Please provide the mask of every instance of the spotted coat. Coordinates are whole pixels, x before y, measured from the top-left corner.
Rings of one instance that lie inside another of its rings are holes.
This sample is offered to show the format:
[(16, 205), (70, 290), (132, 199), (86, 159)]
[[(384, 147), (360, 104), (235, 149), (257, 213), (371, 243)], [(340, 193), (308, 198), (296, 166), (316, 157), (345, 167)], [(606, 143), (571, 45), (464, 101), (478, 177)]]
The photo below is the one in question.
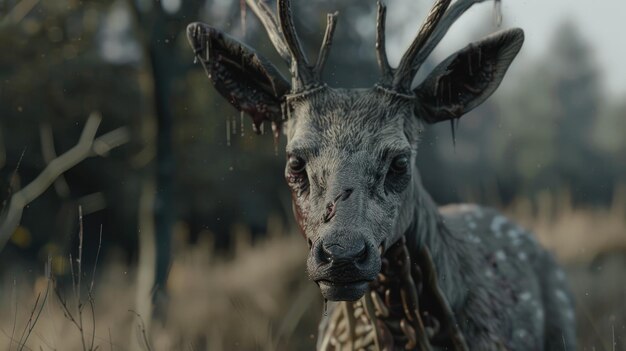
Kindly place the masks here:
[[(481, 277), (481, 287), (486, 291), (468, 291), (468, 297), (478, 295), (482, 298), (490, 314), (496, 316), (492, 333), (501, 337), (506, 350), (574, 350), (574, 304), (565, 279), (565, 273), (555, 262), (551, 254), (541, 247), (532, 233), (513, 222), (495, 210), (474, 205), (455, 205), (441, 208), (443, 222), (458, 239), (459, 244), (464, 246), (463, 251), (472, 253), (476, 258), (475, 262), (479, 265), (473, 273)], [(459, 321), (464, 328), (471, 328), (471, 322), (460, 317)], [(458, 313), (461, 317), (466, 313), (457, 307)], [(463, 273), (464, 267), (458, 267)]]

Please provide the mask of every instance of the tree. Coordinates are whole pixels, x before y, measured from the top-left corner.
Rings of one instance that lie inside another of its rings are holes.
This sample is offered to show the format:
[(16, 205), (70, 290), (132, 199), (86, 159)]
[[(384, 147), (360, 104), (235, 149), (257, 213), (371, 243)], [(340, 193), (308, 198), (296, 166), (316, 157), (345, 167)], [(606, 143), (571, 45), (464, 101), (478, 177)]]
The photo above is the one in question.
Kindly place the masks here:
[[(13, 192), (18, 191), (21, 184), (28, 184), (43, 170), (54, 156), (46, 155), (46, 149), (60, 155), (73, 147), (81, 132), (87, 115), (94, 111), (100, 111), (103, 118), (100, 130), (108, 131), (123, 126), (130, 126), (132, 135), (135, 117), (139, 110), (134, 102), (138, 100), (138, 88), (134, 79), (136, 70), (130, 64), (110, 64), (99, 55), (99, 32), (105, 12), (109, 9), (110, 1), (92, 0), (79, 3), (73, 1), (37, 2), (1, 2), (9, 15), (0, 19), (0, 101), (0, 122), (5, 160), (0, 166), (0, 174), (6, 182), (1, 188), (3, 201), (8, 200), (10, 185)], [(133, 174), (125, 171), (133, 144), (112, 151), (110, 158), (85, 160), (64, 174), (68, 188), (62, 189), (57, 187), (44, 193), (24, 211), (20, 230), (29, 234), (29, 245), (9, 245), (3, 258), (15, 252), (24, 260), (65, 254), (71, 248), (72, 232), (76, 227), (77, 207), (81, 204), (88, 219), (85, 223), (87, 232), (96, 232), (106, 217), (107, 240), (133, 240), (135, 207), (129, 205), (134, 197)], [(24, 4), (34, 5), (24, 8)]]
[[(612, 186), (607, 184), (603, 192), (601, 180), (611, 179), (603, 161), (603, 157), (594, 146), (592, 137), (595, 124), (598, 118), (601, 105), (605, 103), (601, 97), (604, 95), (600, 86), (600, 81), (598, 71), (594, 63), (589, 46), (582, 39), (577, 27), (571, 22), (565, 22), (557, 30), (550, 57), (551, 74), (554, 78), (553, 92), (558, 105), (556, 122), (557, 162), (560, 177), (572, 188), (574, 201), (598, 201), (599, 194), (611, 192)], [(589, 168), (590, 163), (595, 165)]]

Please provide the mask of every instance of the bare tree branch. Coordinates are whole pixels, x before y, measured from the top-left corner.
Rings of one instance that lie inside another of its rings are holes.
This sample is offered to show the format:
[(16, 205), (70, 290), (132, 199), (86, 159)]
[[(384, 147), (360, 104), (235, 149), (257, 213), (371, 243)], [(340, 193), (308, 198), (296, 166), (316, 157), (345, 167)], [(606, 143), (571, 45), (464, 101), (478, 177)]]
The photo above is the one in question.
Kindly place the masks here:
[(6, 163), (6, 148), (3, 136), (2, 126), (0, 126), (0, 169), (2, 169)]
[(41, 0), (22, 0), (13, 7), (10, 12), (6, 14), (7, 15), (0, 20), (0, 27), (2, 27), (11, 24), (15, 24), (19, 23), (22, 19), (28, 15)]
[(19, 224), (21, 219), (24, 207), (41, 195), (46, 189), (50, 187), (59, 176), (85, 159), (92, 156), (99, 155), (104, 155), (111, 149), (128, 141), (128, 132), (124, 127), (106, 134), (98, 138), (94, 138), (101, 121), (101, 117), (98, 113), (94, 112), (89, 117), (82, 132), (78, 143), (68, 151), (51, 161), (48, 165), (34, 180), (12, 196), (9, 201), (9, 208), (5, 216), (0, 222), (0, 253)]
[[(54, 137), (51, 125), (48, 123), (44, 123), (40, 125), (40, 136), (42, 152), (42, 155), (46, 164), (48, 164), (55, 159), (59, 155), (57, 155), (54, 143)], [(59, 175), (59, 176), (54, 182), (54, 187), (58, 195), (62, 198), (66, 198), (70, 195), (70, 191), (69, 186), (66, 181), (63, 175)]]

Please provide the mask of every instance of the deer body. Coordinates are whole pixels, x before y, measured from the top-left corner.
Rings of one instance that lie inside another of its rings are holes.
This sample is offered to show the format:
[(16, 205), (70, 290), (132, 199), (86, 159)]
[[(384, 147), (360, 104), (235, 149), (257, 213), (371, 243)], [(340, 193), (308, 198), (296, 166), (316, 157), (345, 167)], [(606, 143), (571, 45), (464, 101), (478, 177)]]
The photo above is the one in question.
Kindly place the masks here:
[[(550, 254), (539, 246), (532, 234), (492, 209), (464, 204), (446, 206), (439, 209), (433, 207), (414, 211), (414, 222), (407, 236), (409, 250), (413, 252), (421, 245), (427, 245), (431, 250), (441, 288), (451, 307), (470, 350), (575, 350), (575, 324), (573, 304), (565, 279), (565, 274), (555, 263)], [(342, 302), (329, 305), (320, 325), (318, 344), (320, 350), (350, 350), (352, 343), (338, 341), (341, 330), (337, 312), (352, 302)], [(355, 338), (356, 349), (377, 350), (375, 341), (363, 332)], [(366, 332), (375, 327), (365, 317)], [(404, 339), (392, 349), (404, 350)], [(445, 350), (433, 345), (433, 350)]]
[(294, 214), (309, 247), (307, 266), (309, 278), (315, 282), (326, 300), (341, 301), (334, 311), (343, 311), (344, 321), (336, 322), (341, 314), (333, 312), (321, 325), (319, 349), (330, 350), (373, 349), (522, 350), (570, 350), (574, 348), (573, 311), (562, 273), (547, 253), (537, 245), (532, 236), (494, 211), (474, 206), (437, 209), (421, 184), (416, 162), (421, 133), (427, 124), (456, 120), (488, 98), (497, 88), (525, 40), (520, 28), (502, 31), (470, 45), (447, 58), (417, 87), (410, 86), (418, 69), (458, 17), (479, 0), (437, 0), (416, 37), (395, 69), (388, 64), (385, 51), (385, 5), (378, 3), (376, 50), (382, 78), (372, 89), (340, 89), (327, 86), (320, 79), (336, 25), (337, 14), (328, 15), (327, 28), (316, 64), (309, 64), (296, 34), (289, 0), (277, 0), (277, 15), (261, 0), (245, 0), (266, 29), (277, 51), (290, 67), (291, 83), (268, 61), (252, 49), (216, 29), (198, 22), (188, 25), (188, 40), (214, 86), (234, 107), (251, 115), (256, 132), (264, 121), (271, 122), (276, 138), (283, 128), (287, 137), (285, 177), (292, 194)]

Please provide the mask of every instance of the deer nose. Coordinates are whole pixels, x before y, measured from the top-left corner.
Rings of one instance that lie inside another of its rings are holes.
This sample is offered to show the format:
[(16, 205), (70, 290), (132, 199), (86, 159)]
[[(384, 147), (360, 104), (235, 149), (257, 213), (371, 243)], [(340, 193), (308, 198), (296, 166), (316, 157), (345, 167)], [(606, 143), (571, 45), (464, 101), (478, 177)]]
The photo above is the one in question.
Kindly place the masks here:
[(358, 265), (363, 263), (367, 260), (368, 254), (368, 247), (364, 241), (342, 242), (343, 243), (331, 242), (325, 242), (321, 241), (315, 249), (314, 247), (316, 260), (319, 265), (340, 265), (347, 264)]

